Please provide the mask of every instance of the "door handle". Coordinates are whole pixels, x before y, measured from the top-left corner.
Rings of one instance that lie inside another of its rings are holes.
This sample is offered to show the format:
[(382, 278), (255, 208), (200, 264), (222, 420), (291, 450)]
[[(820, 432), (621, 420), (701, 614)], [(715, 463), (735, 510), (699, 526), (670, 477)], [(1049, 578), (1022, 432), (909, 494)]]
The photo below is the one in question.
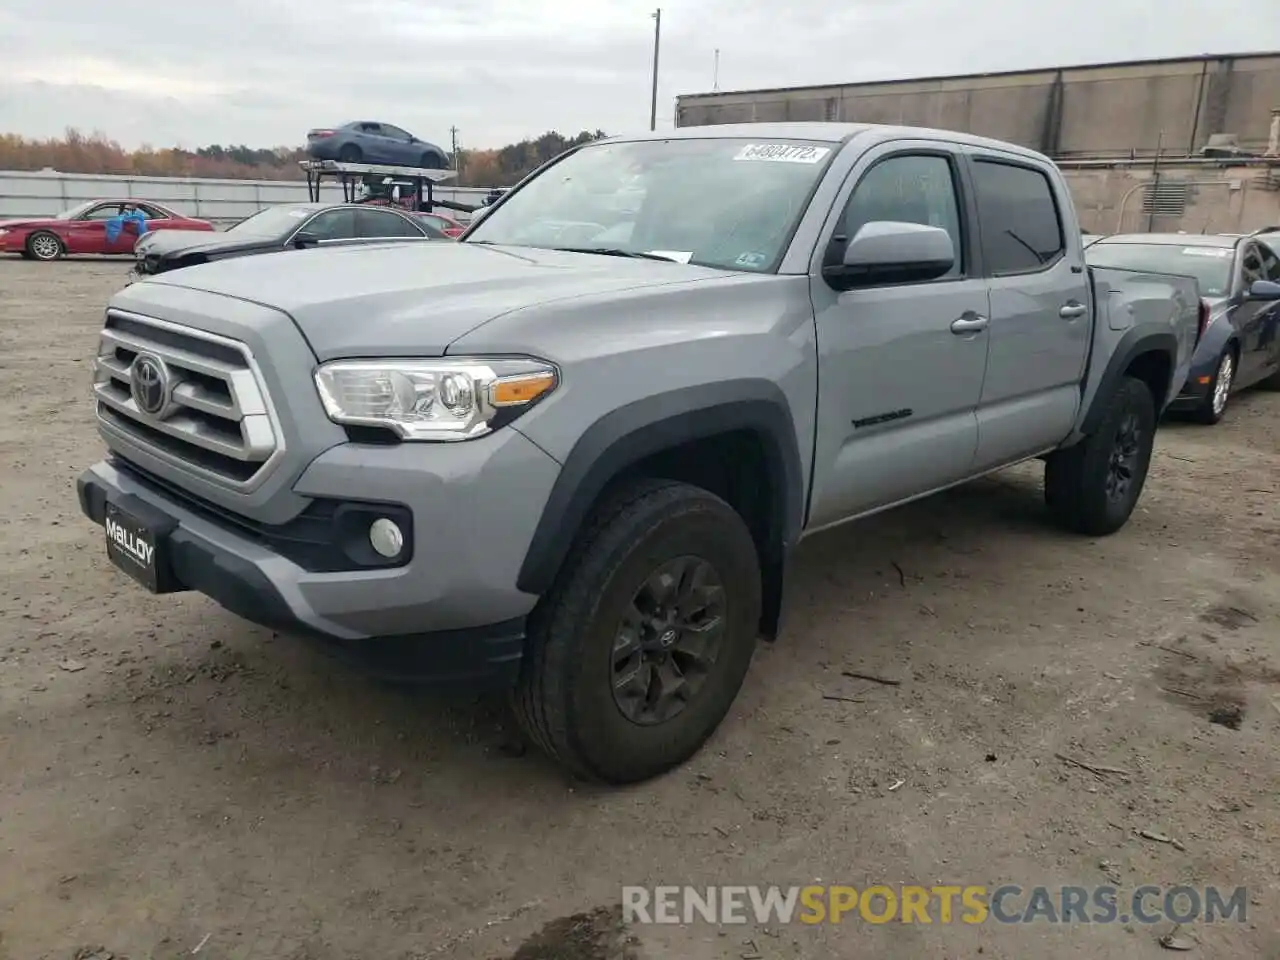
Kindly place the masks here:
[(988, 327), (990, 321), (986, 317), (970, 312), (953, 321), (950, 328), (954, 334), (962, 335), (980, 332)]
[(1059, 316), (1065, 319), (1076, 319), (1085, 316), (1087, 312), (1087, 306), (1076, 301), (1070, 301), (1059, 309)]

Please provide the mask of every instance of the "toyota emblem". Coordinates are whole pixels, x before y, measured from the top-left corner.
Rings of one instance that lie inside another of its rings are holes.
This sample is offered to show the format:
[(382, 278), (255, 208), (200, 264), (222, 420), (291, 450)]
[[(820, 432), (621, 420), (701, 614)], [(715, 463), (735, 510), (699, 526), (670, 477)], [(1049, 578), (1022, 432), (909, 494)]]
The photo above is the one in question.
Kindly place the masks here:
[(169, 380), (167, 371), (162, 361), (157, 357), (147, 354), (140, 354), (134, 359), (131, 368), (130, 393), (137, 407), (141, 412), (151, 416), (157, 416), (164, 410), (168, 402)]

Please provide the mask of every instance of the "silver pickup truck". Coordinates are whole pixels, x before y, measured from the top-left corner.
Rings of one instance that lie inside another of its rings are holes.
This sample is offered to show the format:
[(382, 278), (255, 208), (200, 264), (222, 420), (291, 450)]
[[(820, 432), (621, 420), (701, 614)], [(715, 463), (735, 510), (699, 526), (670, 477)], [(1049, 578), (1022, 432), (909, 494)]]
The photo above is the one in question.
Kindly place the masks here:
[(1160, 412), (1182, 387), (1197, 336), (1200, 299), (1193, 279), (1086, 269), (1077, 217), (1060, 172), (1041, 154), (958, 133), (872, 125), (786, 124), (694, 128), (592, 143), (563, 154), (502, 197), (458, 243), (298, 251), (193, 267), (132, 284), (109, 302), (95, 365), (96, 418), (110, 454), (79, 479), (81, 509), (104, 528), (111, 560), (153, 592), (198, 590), (247, 620), (316, 638), (388, 673), (455, 684), (491, 680), (510, 686), (516, 713), (533, 741), (577, 774), (614, 783), (648, 778), (692, 756), (729, 711), (760, 639), (778, 634), (789, 561), (802, 537), (1035, 457), (1044, 459), (1048, 513), (1084, 535), (1107, 535), (1127, 522), (1143, 487)]

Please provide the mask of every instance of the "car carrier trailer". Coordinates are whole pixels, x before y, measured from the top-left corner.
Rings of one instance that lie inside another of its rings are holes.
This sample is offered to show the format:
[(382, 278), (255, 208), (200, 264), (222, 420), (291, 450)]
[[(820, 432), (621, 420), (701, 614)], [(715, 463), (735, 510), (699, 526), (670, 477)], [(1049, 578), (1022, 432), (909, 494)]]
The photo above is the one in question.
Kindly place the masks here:
[(358, 202), (359, 187), (367, 184), (371, 178), (382, 177), (409, 188), (413, 210), (430, 213), (436, 207), (468, 213), (474, 212), (480, 206), (435, 199), (434, 186), (458, 176), (455, 170), (437, 170), (395, 165), (356, 163), (322, 160), (304, 160), (299, 163), (306, 174), (310, 202), (320, 202), (321, 184), (326, 177), (342, 184), (345, 202)]

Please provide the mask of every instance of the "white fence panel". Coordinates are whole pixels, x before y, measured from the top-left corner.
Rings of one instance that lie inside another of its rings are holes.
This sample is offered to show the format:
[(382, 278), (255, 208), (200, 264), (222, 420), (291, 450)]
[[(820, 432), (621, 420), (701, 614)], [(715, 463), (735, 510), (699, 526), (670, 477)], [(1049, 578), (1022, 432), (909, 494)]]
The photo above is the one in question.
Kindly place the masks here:
[[(0, 219), (52, 215), (87, 200), (117, 198), (151, 199), (164, 204), (183, 214), (207, 219), (221, 225), (235, 222), (267, 206), (282, 203), (305, 202), (308, 198), (306, 181), (243, 180), (66, 174), (53, 171), (0, 171)], [(479, 206), (488, 189), (436, 186), (434, 198)], [(321, 200), (340, 201), (343, 197), (341, 184), (326, 182), (321, 187)], [(454, 216), (453, 212), (443, 208), (443, 214)], [(458, 219), (467, 220), (467, 214), (458, 214)]]

